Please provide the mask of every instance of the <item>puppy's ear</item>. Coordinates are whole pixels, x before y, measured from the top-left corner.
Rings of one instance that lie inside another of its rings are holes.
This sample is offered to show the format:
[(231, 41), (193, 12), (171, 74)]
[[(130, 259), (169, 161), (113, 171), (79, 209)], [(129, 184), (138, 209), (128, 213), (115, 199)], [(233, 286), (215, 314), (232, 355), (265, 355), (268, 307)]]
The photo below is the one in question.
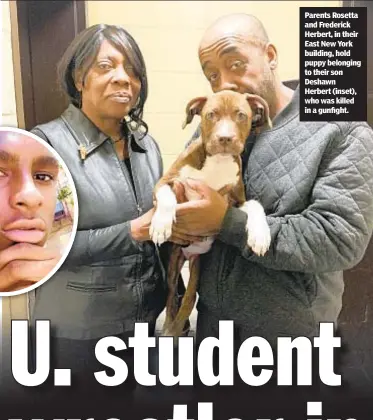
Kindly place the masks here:
[(194, 115), (199, 114), (197, 115), (201, 115), (201, 112), (207, 100), (207, 97), (198, 97), (193, 99), (187, 104), (186, 111), (186, 117), (183, 123), (182, 128), (184, 129), (188, 123), (189, 124), (193, 119)]
[(269, 114), (269, 110), (268, 103), (261, 97), (257, 95), (249, 94), (245, 94), (247, 100), (253, 112), (252, 122), (255, 123), (255, 127), (258, 128), (263, 129), (267, 128), (272, 129), (272, 123)]

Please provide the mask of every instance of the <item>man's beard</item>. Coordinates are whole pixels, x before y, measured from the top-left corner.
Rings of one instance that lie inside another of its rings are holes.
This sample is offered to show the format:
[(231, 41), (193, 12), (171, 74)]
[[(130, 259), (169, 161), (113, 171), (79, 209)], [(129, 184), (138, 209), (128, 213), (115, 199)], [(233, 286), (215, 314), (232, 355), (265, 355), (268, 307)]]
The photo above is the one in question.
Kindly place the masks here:
[(270, 70), (264, 69), (264, 75), (263, 79), (259, 85), (256, 94), (260, 96), (265, 99), (269, 107), (269, 111), (271, 116), (275, 115), (277, 100), (277, 98), (275, 86), (275, 82), (273, 74)]

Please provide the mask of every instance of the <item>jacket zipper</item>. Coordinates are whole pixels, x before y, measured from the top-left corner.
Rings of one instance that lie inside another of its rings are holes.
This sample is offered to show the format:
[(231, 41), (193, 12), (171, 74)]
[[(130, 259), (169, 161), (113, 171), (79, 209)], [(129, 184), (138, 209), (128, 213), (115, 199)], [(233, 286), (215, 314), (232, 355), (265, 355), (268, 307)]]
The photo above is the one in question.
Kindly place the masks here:
[(224, 266), (224, 257), (222, 254), (220, 247), (219, 248), (220, 257), (219, 260), (217, 273), (218, 273), (216, 284), (217, 301), (219, 306), (219, 309), (222, 309), (222, 296), (220, 284), (220, 280), (218, 280), (222, 278), (222, 273)]
[[(138, 212), (137, 216), (140, 216), (142, 210), (138, 202), (136, 190), (135, 181), (133, 186), (130, 178), (130, 174), (128, 172), (127, 168), (124, 169), (123, 166), (125, 166), (124, 162), (121, 162), (116, 151), (114, 146), (112, 142), (111, 143), (114, 153), (116, 157), (122, 172), (126, 180), (129, 184), (132, 187), (130, 188), (134, 199), (134, 201), (136, 204), (137, 212)], [(131, 160), (131, 151), (129, 156), (131, 169), (132, 169)], [(132, 173), (133, 175), (133, 170)]]
[[(139, 217), (142, 212), (142, 209), (139, 204), (139, 198), (138, 193), (136, 187), (137, 177), (136, 179), (135, 174), (131, 161), (131, 155), (132, 153), (130, 152), (129, 158), (129, 162), (130, 170), (132, 175), (133, 183), (130, 178), (131, 186), (133, 184), (134, 193), (136, 204), (137, 209)], [(129, 178), (132, 176), (128, 173), (128, 178)], [(128, 172), (128, 168), (126, 166), (126, 171)]]
[[(123, 174), (125, 178), (129, 183), (131, 192), (132, 192), (134, 200), (135, 201), (138, 214), (137, 216), (139, 217), (142, 211), (142, 210), (138, 202), (138, 195), (136, 192), (136, 184), (134, 170), (133, 172), (131, 161), (132, 150), (129, 147), (129, 159), (133, 180), (133, 185), (127, 168), (122, 167), (125, 166), (124, 162), (121, 162), (118, 155), (112, 142), (111, 142), (114, 152), (119, 164)], [(137, 313), (137, 320), (142, 320), (142, 314), (141, 303), (143, 300), (143, 291), (141, 283), (141, 279), (139, 278), (140, 272), (141, 274), (140, 266), (142, 262), (142, 256), (138, 256), (136, 259), (137, 268), (136, 266), (136, 283), (135, 281), (138, 296), (139, 298), (139, 303)], [(142, 251), (143, 247), (140, 242), (139, 247)]]
[[(129, 149), (129, 163), (131, 170), (133, 181), (134, 194), (136, 199), (136, 203), (139, 217), (142, 212), (142, 210), (139, 204), (138, 194), (136, 191), (137, 178), (131, 162), (132, 151), (130, 147)], [(140, 276), (141, 270), (142, 258), (141, 254), (138, 258), (138, 269), (137, 271), (138, 273), (136, 281), (136, 285), (139, 297), (141, 302), (143, 301), (144, 293)], [(142, 312), (142, 306), (143, 305), (139, 304), (137, 314), (137, 320), (141, 321), (143, 313)], [(139, 245), (140, 245), (142, 249), (143, 247), (140, 243)]]
[[(224, 281), (225, 281), (227, 266), (226, 268), (227, 260), (227, 253), (229, 254), (229, 249), (226, 249), (224, 253), (220, 246), (219, 249), (219, 263), (217, 273), (216, 289), (217, 291), (217, 300), (219, 307), (219, 308), (222, 312), (223, 308), (224, 302)], [(229, 259), (229, 255), (228, 256)]]

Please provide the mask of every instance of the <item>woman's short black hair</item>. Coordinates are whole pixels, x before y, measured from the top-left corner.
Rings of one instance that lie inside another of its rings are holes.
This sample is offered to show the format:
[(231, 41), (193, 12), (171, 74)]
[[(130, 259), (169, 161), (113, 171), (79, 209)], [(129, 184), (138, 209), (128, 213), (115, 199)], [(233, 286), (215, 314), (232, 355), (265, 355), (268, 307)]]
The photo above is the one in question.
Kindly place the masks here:
[(76, 87), (76, 79), (78, 72), (83, 84), (87, 73), (93, 64), (96, 58), (103, 41), (106, 40), (122, 53), (125, 58), (129, 61), (134, 70), (135, 75), (141, 81), (141, 87), (139, 97), (135, 106), (129, 113), (130, 123), (135, 129), (142, 128), (147, 134), (148, 128), (146, 124), (142, 119), (144, 106), (148, 93), (148, 86), (146, 68), (142, 54), (138, 45), (131, 35), (124, 28), (116, 25), (98, 24), (90, 27), (79, 33), (69, 46), (62, 57), (58, 65), (58, 76), (59, 82), (63, 90), (68, 96), (71, 103), (78, 107), (81, 107), (81, 94)]

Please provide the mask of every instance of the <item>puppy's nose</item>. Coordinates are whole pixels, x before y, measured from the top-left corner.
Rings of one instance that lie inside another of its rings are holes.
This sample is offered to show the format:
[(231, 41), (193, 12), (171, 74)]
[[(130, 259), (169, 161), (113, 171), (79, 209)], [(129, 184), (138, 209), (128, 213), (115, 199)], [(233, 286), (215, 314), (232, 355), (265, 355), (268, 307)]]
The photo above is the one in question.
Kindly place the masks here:
[(222, 136), (218, 138), (219, 142), (219, 143), (224, 144), (228, 144), (232, 142), (232, 137), (230, 136)]

